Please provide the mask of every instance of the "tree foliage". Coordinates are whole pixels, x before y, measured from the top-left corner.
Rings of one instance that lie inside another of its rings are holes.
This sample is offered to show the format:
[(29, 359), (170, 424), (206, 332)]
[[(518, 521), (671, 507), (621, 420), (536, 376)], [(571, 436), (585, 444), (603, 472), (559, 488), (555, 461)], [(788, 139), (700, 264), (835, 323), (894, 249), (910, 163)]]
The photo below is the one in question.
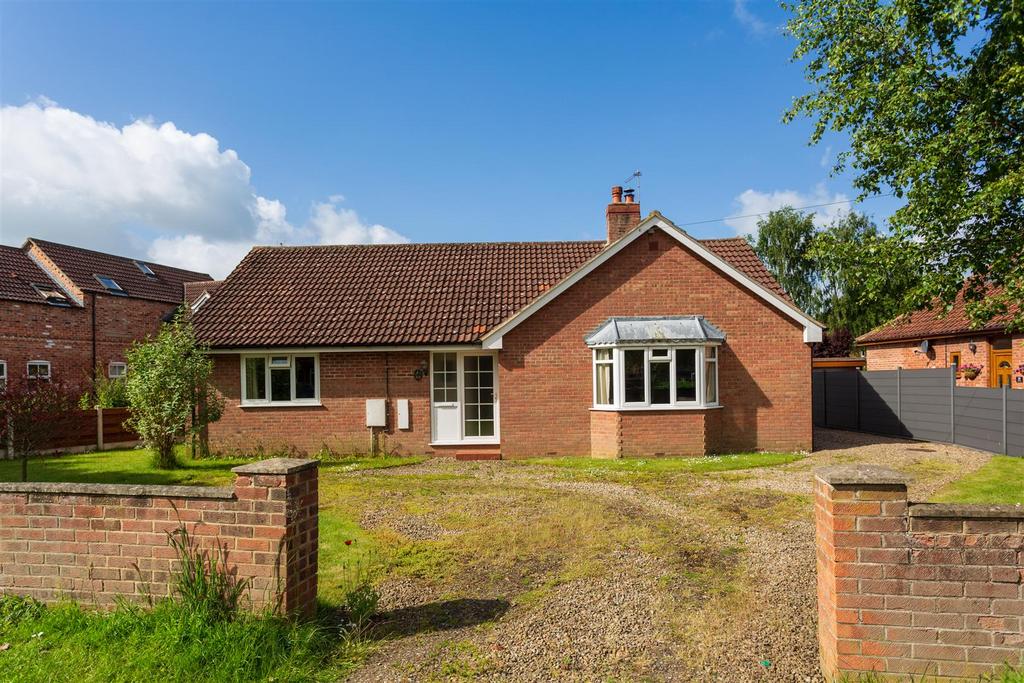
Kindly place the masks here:
[(887, 239), (867, 217), (856, 212), (846, 213), (823, 228), (815, 227), (812, 214), (802, 213), (789, 206), (770, 213), (758, 223), (758, 235), (747, 237), (758, 255), (798, 306), (823, 322), (829, 329), (828, 338), (815, 348), (815, 354), (846, 355), (851, 350), (854, 338), (891, 319), (901, 312), (907, 292), (918, 284), (918, 277), (912, 268), (902, 267), (885, 274), (889, 286), (879, 290), (869, 285), (880, 263), (877, 254)]
[[(816, 122), (811, 141), (817, 144), (829, 130), (848, 134), (851, 146), (838, 157), (835, 172), (851, 169), (862, 196), (891, 191), (906, 202), (890, 219), (891, 237), (877, 242), (871, 256), (877, 261), (865, 284), (880, 296), (898, 267), (911, 267), (923, 276), (907, 293), (905, 309), (929, 305), (935, 296), (950, 305), (966, 280), (968, 311), (976, 325), (1007, 310), (1008, 304), (1024, 301), (1024, 54), (1024, 4), (1014, 0), (801, 0), (784, 5), (794, 14), (786, 26), (797, 41), (793, 59), (805, 61), (806, 76), (813, 89), (796, 99), (785, 120), (807, 115)], [(1024, 326), (1023, 306), (1013, 326)], [(993, 295), (988, 283), (999, 286)]]
[(129, 370), (126, 376), (126, 388), (131, 415), (128, 422), (155, 454), (157, 467), (170, 468), (177, 465), (173, 452), (174, 444), (188, 435), (198, 435), (210, 423), (220, 418), (224, 403), (212, 385), (213, 362), (197, 344), (191, 326), (186, 322), (180, 321), (163, 326), (156, 337), (133, 345), (127, 354)]
[(11, 447), (15, 455), (21, 457), (21, 471), (22, 481), (27, 481), (28, 459), (48, 447), (52, 439), (65, 425), (65, 420), (75, 407), (75, 395), (78, 389), (72, 389), (59, 382), (36, 379), (24, 379), (0, 384), (0, 443)]
[(748, 240), (766, 266), (798, 306), (809, 313), (818, 309), (817, 275), (815, 266), (810, 256), (810, 250), (816, 231), (812, 214), (799, 212), (791, 207), (784, 207), (769, 214), (758, 221), (758, 231), (756, 236), (748, 236)]

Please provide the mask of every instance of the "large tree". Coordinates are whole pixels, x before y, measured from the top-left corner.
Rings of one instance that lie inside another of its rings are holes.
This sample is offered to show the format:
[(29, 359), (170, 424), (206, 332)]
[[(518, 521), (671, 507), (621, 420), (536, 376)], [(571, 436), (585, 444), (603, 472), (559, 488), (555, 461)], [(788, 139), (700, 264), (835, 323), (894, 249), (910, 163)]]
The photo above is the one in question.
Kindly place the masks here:
[(801, 309), (816, 314), (818, 307), (818, 280), (814, 264), (810, 256), (810, 248), (816, 232), (812, 214), (799, 212), (791, 207), (784, 207), (769, 213), (758, 221), (757, 236), (747, 235), (748, 240), (768, 269)]
[(877, 272), (881, 265), (878, 254), (885, 246), (887, 238), (866, 215), (855, 212), (845, 213), (823, 228), (816, 228), (812, 214), (785, 207), (770, 213), (758, 222), (758, 235), (747, 237), (759, 256), (798, 306), (824, 322), (830, 331), (824, 343), (815, 347), (816, 354), (844, 355), (851, 350), (853, 338), (889, 320), (901, 312), (907, 293), (918, 285), (919, 278), (914, 268), (906, 266), (906, 256), (897, 254), (903, 261), (900, 266), (884, 273)]
[[(829, 130), (847, 134), (851, 146), (838, 157), (835, 172), (853, 169), (856, 185), (864, 196), (892, 191), (906, 202), (890, 219), (891, 237), (879, 243), (875, 256), (880, 266), (870, 272), (874, 289), (883, 289), (891, 272), (908, 264), (923, 275), (905, 301), (906, 308), (927, 305), (936, 297), (949, 304), (967, 280), (968, 310), (977, 325), (1006, 310), (1008, 303), (1024, 301), (1024, 56), (1024, 5), (1018, 0), (801, 0), (783, 5), (794, 14), (786, 26), (797, 41), (794, 60), (804, 60), (811, 91), (796, 99), (785, 120), (807, 115), (816, 123), (810, 140), (817, 144)], [(1024, 328), (1024, 305), (1014, 324)]]
[(814, 237), (808, 255), (817, 274), (818, 288), (818, 306), (816, 313), (831, 330), (844, 330), (854, 337), (861, 335), (901, 314), (906, 296), (918, 286), (920, 279), (913, 267), (907, 265), (905, 255), (898, 253), (892, 256), (903, 261), (881, 273), (878, 254), (886, 249), (887, 238), (867, 216), (856, 212), (848, 212), (839, 217)]
[(174, 445), (188, 435), (198, 435), (209, 422), (219, 420), (223, 407), (223, 401), (211, 383), (213, 363), (198, 344), (188, 321), (179, 321), (163, 326), (156, 337), (134, 345), (127, 353), (129, 370), (126, 376), (126, 387), (130, 412), (128, 423), (142, 438), (154, 453), (157, 466), (165, 469), (174, 467), (178, 464), (173, 451)]

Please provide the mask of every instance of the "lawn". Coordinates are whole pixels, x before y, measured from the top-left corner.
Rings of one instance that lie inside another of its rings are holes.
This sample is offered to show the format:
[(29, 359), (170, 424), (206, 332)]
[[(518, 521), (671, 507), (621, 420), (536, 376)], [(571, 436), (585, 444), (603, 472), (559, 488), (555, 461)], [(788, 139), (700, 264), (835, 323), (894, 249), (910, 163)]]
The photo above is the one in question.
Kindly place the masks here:
[[(187, 448), (181, 446), (176, 453), (181, 468), (169, 470), (160, 470), (153, 467), (151, 454), (144, 449), (110, 450), (83, 454), (30, 458), (28, 469), (30, 481), (47, 482), (81, 482), (127, 484), (230, 486), (235, 477), (230, 468), (253, 460), (238, 458), (217, 458), (195, 459), (189, 457)], [(375, 457), (354, 456), (324, 460), (321, 466), (324, 470), (354, 471), (412, 464), (422, 461), (426, 458), (395, 457), (387, 456)], [(0, 460), (0, 482), (21, 481), (21, 460)]]
[(933, 498), (934, 502), (1024, 504), (1024, 457), (994, 456), (990, 461), (979, 469), (955, 481), (938, 492)]

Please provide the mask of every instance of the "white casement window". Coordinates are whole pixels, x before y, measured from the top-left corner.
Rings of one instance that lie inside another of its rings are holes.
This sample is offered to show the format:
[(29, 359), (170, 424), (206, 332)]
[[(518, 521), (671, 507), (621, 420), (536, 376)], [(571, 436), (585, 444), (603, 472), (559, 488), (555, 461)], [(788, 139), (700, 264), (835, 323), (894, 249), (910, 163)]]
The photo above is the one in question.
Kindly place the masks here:
[(112, 379), (121, 378), (125, 376), (127, 369), (126, 363), (122, 362), (110, 362), (108, 366), (108, 377)]
[(51, 365), (49, 361), (29, 361), (27, 364), (27, 375), (28, 379), (51, 380)]
[(318, 405), (320, 396), (319, 359), (318, 354), (268, 354), (252, 355), (248, 354), (241, 357), (241, 404), (245, 406)]
[(0, 360), (0, 390), (6, 385), (7, 377), (7, 365), (6, 361)]
[(642, 409), (703, 408), (718, 406), (718, 377), (717, 346), (713, 345), (691, 346), (610, 347), (593, 349), (593, 365), (594, 409)]
[(602, 348), (594, 350), (594, 363), (595, 367), (594, 378), (594, 397), (595, 405), (604, 406), (610, 406), (615, 404), (615, 396), (614, 363), (612, 355), (612, 349)]

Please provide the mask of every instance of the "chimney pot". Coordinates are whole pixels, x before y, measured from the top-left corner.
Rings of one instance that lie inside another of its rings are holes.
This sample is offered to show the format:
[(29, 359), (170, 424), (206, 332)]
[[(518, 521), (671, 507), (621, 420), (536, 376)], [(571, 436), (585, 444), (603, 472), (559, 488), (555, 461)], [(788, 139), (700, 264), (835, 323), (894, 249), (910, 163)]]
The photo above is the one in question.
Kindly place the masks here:
[(640, 206), (635, 201), (634, 190), (630, 189), (624, 192), (622, 186), (612, 186), (612, 201), (607, 207), (606, 211), (607, 233), (607, 243), (614, 242), (638, 225), (641, 220)]

